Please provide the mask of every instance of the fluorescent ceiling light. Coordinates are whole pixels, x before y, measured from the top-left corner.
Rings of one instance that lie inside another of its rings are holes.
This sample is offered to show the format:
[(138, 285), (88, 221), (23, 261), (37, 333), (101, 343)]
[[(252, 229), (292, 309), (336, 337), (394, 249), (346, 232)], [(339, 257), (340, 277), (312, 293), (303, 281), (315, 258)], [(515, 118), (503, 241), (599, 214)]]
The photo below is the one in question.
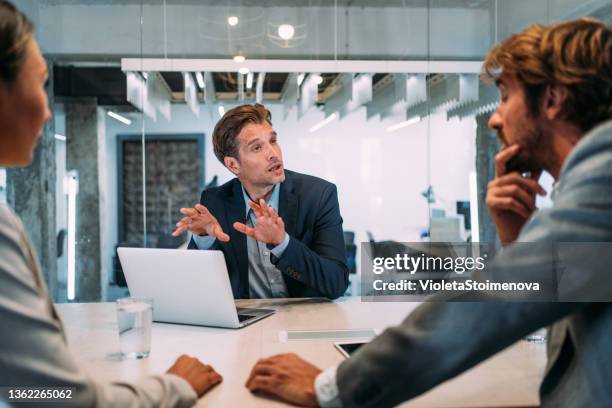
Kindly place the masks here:
[(279, 37), (285, 40), (288, 40), (294, 37), (295, 31), (293, 25), (287, 24), (280, 24), (278, 28), (278, 33)]
[(246, 81), (246, 85), (247, 89), (251, 89), (253, 85), (253, 73), (251, 72), (250, 71), (247, 75)]
[(321, 75), (315, 74), (314, 73), (313, 77), (315, 81), (316, 84), (319, 85), (323, 82), (323, 79)]
[(337, 118), (337, 113), (332, 113), (331, 115), (317, 124), (310, 128), (310, 133), (315, 132), (328, 124)]
[(220, 117), (223, 117), (225, 113), (225, 109), (223, 105), (219, 105), (218, 110), (218, 114), (219, 112)]
[(393, 132), (397, 130), (416, 123), (420, 122), (421, 118), (417, 116), (405, 121), (398, 123), (387, 128), (387, 132)]
[(245, 61), (247, 59), (242, 55), (237, 55), (233, 57), (234, 62), (239, 63), (241, 63)]
[(67, 208), (68, 212), (67, 217), (67, 300), (71, 301), (75, 299), (76, 295), (76, 237), (76, 197), (78, 193), (78, 173), (73, 170), (68, 172), (64, 179), (64, 191), (67, 196)]
[(238, 69), (238, 72), (243, 75), (245, 75), (249, 73), (250, 71), (248, 67), (242, 67)]
[(301, 86), (302, 83), (305, 77), (305, 75), (306, 74), (302, 73), (298, 75), (297, 79), (298, 87)]
[(196, 75), (196, 80), (200, 89), (204, 89), (205, 88), (205, 84), (203, 76), (201, 72), (196, 72), (195, 77)]
[(108, 111), (107, 115), (127, 125), (131, 125), (132, 121), (129, 119), (123, 116), (111, 111)]
[(55, 136), (54, 134), (55, 139), (62, 141), (66, 141), (66, 136), (56, 133)]
[(228, 24), (231, 26), (236, 26), (239, 22), (239, 18), (236, 16), (229, 16), (227, 20)]

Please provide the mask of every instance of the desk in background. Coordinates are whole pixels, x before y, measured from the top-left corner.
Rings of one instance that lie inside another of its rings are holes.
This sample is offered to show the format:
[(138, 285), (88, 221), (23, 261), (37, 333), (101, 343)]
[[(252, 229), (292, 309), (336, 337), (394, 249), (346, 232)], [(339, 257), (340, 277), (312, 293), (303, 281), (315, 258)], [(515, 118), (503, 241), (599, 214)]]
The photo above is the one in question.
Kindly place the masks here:
[[(361, 302), (359, 298), (344, 298), (333, 302), (321, 299), (286, 299), (238, 301), (239, 307), (263, 307), (277, 309), (277, 314), (239, 330), (154, 323), (152, 335), (152, 351), (149, 359), (120, 361), (112, 357), (120, 351), (114, 303), (58, 304), (57, 308), (65, 325), (69, 345), (81, 365), (99, 380), (118, 380), (133, 381), (144, 375), (165, 372), (182, 352), (191, 355), (213, 366), (224, 378), (223, 382), (200, 400), (197, 406), (208, 407), (253, 407), (286, 406), (282, 403), (254, 396), (244, 386), (250, 370), (258, 359), (279, 353), (294, 352), (321, 368), (340, 363), (344, 359), (333, 346), (334, 340), (286, 340), (285, 331), (300, 330), (325, 330), (382, 328), (400, 323), (418, 303), (397, 303)], [(539, 406), (538, 387), (543, 374), (546, 360), (545, 345), (520, 341), (508, 349), (456, 378), (444, 383), (418, 398), (402, 405), (407, 408), (512, 407)]]

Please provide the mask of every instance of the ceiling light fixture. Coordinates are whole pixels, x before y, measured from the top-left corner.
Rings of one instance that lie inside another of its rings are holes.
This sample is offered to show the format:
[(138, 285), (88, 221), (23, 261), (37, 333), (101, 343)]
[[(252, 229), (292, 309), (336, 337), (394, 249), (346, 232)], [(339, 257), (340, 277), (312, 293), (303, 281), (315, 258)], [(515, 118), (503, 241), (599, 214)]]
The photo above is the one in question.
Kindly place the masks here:
[(313, 77), (315, 81), (316, 84), (318, 85), (322, 84), (323, 80), (322, 76), (317, 74), (314, 74)]
[(250, 71), (248, 67), (240, 67), (238, 70), (239, 73), (243, 75), (245, 75), (249, 73)]
[(416, 123), (420, 122), (421, 118), (417, 116), (405, 121), (396, 124), (388, 127), (386, 130), (388, 131), (386, 132), (393, 132), (397, 130)]
[(285, 40), (289, 40), (293, 37), (295, 33), (295, 29), (293, 25), (287, 24), (280, 24), (278, 28), (278, 33), (279, 37)]
[(219, 105), (218, 110), (218, 114), (219, 112), (220, 117), (223, 117), (225, 113), (225, 109), (223, 105)]
[(195, 77), (196, 75), (196, 80), (198, 84), (198, 85), (202, 91), (205, 87), (205, 84), (203, 76), (201, 72), (196, 72)]
[(111, 111), (108, 111), (107, 114), (112, 118), (127, 125), (131, 125), (132, 121), (129, 119), (123, 116)]
[(66, 136), (56, 133), (54, 136), (56, 140), (65, 141), (66, 141)]
[(332, 113), (331, 115), (317, 124), (310, 128), (310, 133), (315, 132), (328, 124), (337, 118), (337, 113)]
[(241, 63), (245, 61), (247, 59), (242, 55), (237, 55), (233, 57), (234, 62), (239, 63)]
[(228, 24), (231, 26), (236, 26), (239, 22), (239, 18), (236, 16), (229, 16), (227, 20)]
[(246, 85), (247, 89), (251, 89), (253, 85), (253, 73), (251, 72), (250, 71), (247, 75), (246, 81)]

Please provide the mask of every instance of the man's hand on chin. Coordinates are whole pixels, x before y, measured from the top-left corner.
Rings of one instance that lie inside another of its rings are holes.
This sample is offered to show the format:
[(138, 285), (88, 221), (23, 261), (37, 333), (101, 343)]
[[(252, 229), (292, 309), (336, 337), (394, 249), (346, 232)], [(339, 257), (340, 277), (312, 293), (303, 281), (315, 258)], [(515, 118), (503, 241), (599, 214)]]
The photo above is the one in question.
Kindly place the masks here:
[(317, 407), (318, 403), (315, 390), (315, 380), (321, 371), (320, 369), (302, 359), (294, 353), (282, 354), (259, 360), (253, 368), (247, 381), (246, 386), (251, 392), (277, 398), (283, 401), (291, 403), (296, 405), (308, 407)]

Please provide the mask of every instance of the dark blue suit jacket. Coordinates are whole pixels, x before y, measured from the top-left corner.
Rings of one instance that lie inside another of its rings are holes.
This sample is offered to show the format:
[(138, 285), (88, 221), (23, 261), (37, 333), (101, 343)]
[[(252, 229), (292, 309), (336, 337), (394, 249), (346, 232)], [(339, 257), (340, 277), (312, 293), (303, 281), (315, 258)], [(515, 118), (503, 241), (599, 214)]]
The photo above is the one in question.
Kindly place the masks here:
[[(327, 297), (333, 299), (343, 295), (348, 286), (348, 273), (342, 228), (342, 223), (335, 185), (319, 178), (285, 170), (285, 181), (281, 183), (279, 201), (279, 213), (285, 224), (286, 231), (290, 237), (289, 244), (280, 258), (272, 257), (272, 262), (281, 271), (290, 297)], [(200, 202), (216, 217), (222, 228), (230, 237), (230, 242), (215, 241), (211, 249), (220, 250), (224, 253), (234, 297), (239, 298), (249, 298), (248, 267), (246, 236), (233, 228), (234, 221), (245, 222), (245, 204), (239, 179), (235, 178), (223, 185), (203, 191)], [(188, 249), (198, 249), (192, 238), (189, 244)]]

